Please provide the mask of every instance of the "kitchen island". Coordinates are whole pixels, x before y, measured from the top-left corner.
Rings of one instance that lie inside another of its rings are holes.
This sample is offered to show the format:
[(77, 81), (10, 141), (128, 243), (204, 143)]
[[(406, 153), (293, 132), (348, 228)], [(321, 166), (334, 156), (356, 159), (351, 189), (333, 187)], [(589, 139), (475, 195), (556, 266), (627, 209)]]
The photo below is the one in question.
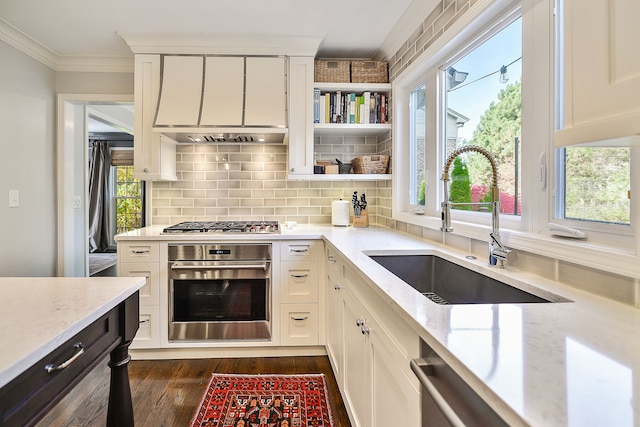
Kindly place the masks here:
[[(291, 230), (283, 228), (279, 234), (261, 236), (217, 235), (161, 235), (162, 227), (150, 227), (118, 236), (118, 242), (157, 241), (162, 245), (168, 242), (231, 241), (280, 241), (320, 239), (339, 252), (345, 266), (355, 271), (362, 280), (358, 286), (385, 302), (385, 309), (401, 317), (414, 334), (434, 349), (471, 389), (511, 426), (578, 426), (593, 425), (640, 426), (640, 310), (509, 266), (502, 269), (488, 267), (484, 258), (468, 259), (471, 254), (382, 227), (357, 228), (299, 224)], [(481, 304), (439, 305), (429, 300), (369, 257), (374, 254), (416, 254), (433, 254), (518, 288), (540, 294), (555, 302), (539, 304)]]
[(0, 278), (0, 338), (3, 348), (0, 357), (0, 425), (7, 426), (33, 425), (90, 371), (110, 354), (111, 384), (107, 425), (122, 426), (133, 425), (133, 419), (127, 365), (129, 360), (128, 347), (138, 328), (139, 290), (145, 282), (140, 278)]

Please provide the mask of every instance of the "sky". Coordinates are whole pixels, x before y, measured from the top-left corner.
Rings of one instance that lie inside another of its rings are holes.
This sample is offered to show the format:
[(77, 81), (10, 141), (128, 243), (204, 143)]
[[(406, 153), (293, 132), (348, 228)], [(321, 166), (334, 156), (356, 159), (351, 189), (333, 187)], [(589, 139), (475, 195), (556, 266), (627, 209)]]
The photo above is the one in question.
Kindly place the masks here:
[[(522, 59), (517, 60), (522, 57), (521, 38), (521, 19), (518, 19), (500, 32), (451, 66), (458, 71), (469, 73), (464, 82), (448, 93), (448, 107), (469, 118), (469, 122), (459, 129), (458, 136), (470, 140), (481, 116), (487, 109), (491, 102), (496, 102), (498, 93), (508, 85), (521, 80)], [(506, 69), (510, 80), (506, 83), (499, 82), (500, 72), (484, 78), (489, 74), (500, 70), (501, 66), (511, 64), (515, 59), (517, 61)]]

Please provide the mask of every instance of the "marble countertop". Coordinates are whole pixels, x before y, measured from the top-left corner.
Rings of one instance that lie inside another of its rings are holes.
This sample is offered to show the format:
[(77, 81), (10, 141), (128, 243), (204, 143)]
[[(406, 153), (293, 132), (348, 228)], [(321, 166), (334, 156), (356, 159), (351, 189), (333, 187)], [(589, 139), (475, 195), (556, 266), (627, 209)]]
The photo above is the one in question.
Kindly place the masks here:
[[(310, 239), (322, 238), (337, 248), (351, 264), (374, 283), (372, 290), (381, 296), (471, 387), (511, 425), (550, 426), (640, 426), (640, 310), (531, 274), (510, 268), (499, 269), (486, 266), (486, 260), (468, 260), (466, 254), (400, 232), (378, 227), (359, 228), (316, 225), (298, 225), (292, 230), (282, 229), (280, 234), (259, 236), (269, 240)], [(427, 299), (366, 255), (385, 253), (431, 253), (514, 286), (553, 300), (557, 297), (572, 302), (521, 304), (438, 305)], [(211, 240), (211, 236), (164, 236), (158, 234), (162, 228), (150, 227), (120, 236), (116, 240), (144, 239), (177, 240)]]
[(17, 278), (4, 277), (0, 279), (0, 340), (2, 347), (0, 354), (0, 387), (4, 386), (42, 358), (99, 318), (143, 286), (146, 279), (136, 277), (118, 278), (114, 277), (80, 278), (23, 277)]

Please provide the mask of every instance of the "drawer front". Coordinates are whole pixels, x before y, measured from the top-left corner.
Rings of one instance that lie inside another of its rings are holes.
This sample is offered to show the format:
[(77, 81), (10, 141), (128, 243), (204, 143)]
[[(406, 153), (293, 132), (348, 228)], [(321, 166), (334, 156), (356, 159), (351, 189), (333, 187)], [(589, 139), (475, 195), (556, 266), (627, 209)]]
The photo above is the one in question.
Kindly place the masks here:
[(134, 262), (154, 262), (158, 263), (160, 258), (159, 255), (159, 243), (155, 242), (126, 242), (118, 244), (118, 251), (119, 261), (123, 263)]
[(307, 345), (318, 345), (319, 341), (318, 304), (281, 304), (281, 344), (284, 346)]
[[(42, 415), (55, 405), (58, 401), (98, 363), (102, 361), (120, 342), (120, 308), (116, 307), (35, 364), (0, 390), (0, 426), (21, 426), (27, 424), (28, 420)], [(58, 366), (74, 357), (78, 357), (65, 368), (48, 373), (46, 369), (48, 365)], [(73, 347), (80, 342), (84, 348), (84, 352), (80, 354), (79, 347)]]
[(135, 349), (160, 348), (160, 309), (158, 305), (154, 306), (141, 306), (139, 316), (139, 328), (134, 340), (130, 346), (130, 349)]
[(148, 305), (158, 305), (159, 303), (160, 292), (159, 279), (159, 263), (122, 263), (119, 270), (119, 276), (124, 277), (146, 277), (146, 284), (139, 290), (140, 298), (140, 302), (141, 306)]
[(302, 259), (319, 260), (322, 252), (322, 241), (315, 241), (286, 241), (281, 244), (281, 260), (297, 260)]
[(318, 261), (312, 261), (304, 260), (302, 261), (281, 261), (282, 271), (282, 288), (281, 301), (285, 303), (318, 303)]

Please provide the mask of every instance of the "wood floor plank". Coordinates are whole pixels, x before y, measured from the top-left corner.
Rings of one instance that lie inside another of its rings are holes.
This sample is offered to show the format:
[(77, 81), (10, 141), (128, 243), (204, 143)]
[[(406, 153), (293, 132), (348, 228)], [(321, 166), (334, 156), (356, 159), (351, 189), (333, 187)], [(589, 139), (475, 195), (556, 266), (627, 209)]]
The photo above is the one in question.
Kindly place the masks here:
[[(347, 414), (327, 357), (323, 356), (299, 357), (240, 358), (132, 361), (129, 366), (129, 373), (134, 411), (135, 426), (140, 427), (159, 427), (188, 426), (213, 373), (262, 374), (302, 374), (323, 373), (326, 377), (331, 408), (336, 427), (350, 427)], [(36, 425), (40, 427), (89, 427), (105, 425), (107, 406), (110, 374), (106, 359), (86, 377), (57, 405)]]

